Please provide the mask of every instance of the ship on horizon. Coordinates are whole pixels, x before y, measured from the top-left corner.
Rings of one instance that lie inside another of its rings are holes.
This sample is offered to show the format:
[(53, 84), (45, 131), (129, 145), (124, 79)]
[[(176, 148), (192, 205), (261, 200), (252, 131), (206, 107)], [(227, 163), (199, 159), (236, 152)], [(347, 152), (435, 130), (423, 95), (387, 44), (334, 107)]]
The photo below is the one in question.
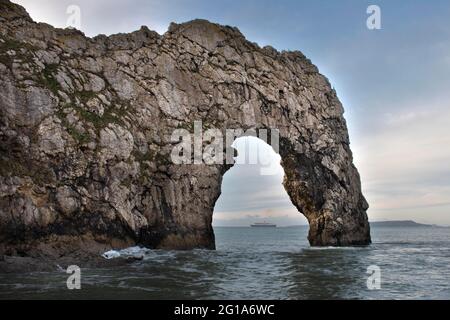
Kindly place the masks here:
[(249, 225), (252, 227), (258, 227), (256, 228), (260, 227), (267, 228), (267, 227), (271, 228), (275, 228), (278, 226), (275, 224), (264, 222), (259, 222), (261, 223), (256, 223)]

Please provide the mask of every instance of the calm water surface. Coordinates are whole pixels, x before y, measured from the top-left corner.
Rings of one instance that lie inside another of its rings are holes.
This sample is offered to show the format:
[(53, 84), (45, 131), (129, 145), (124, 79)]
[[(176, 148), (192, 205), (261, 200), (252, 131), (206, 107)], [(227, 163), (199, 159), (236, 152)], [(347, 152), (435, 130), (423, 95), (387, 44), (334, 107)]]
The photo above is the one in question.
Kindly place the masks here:
[[(273, 228), (215, 228), (217, 251), (175, 251), (129, 250), (128, 254), (145, 255), (145, 259), (123, 267), (111, 269), (82, 269), (82, 290), (69, 291), (66, 286), (67, 275), (61, 271), (14, 275), (0, 275), (0, 298), (63, 299), (83, 298), (92, 299), (117, 298), (130, 299), (450, 299), (450, 228), (372, 228), (373, 245), (363, 248), (310, 248), (306, 239), (308, 227)], [(381, 289), (373, 291), (367, 289), (367, 268), (374, 264), (381, 268)]]

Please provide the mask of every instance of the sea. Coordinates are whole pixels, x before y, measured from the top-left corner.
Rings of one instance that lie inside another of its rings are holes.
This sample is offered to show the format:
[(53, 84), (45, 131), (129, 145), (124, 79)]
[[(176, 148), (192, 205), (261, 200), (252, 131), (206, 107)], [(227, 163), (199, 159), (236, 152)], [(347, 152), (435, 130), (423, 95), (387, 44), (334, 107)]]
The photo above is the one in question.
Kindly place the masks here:
[(170, 251), (145, 249), (136, 247), (108, 253), (108, 258), (143, 257), (143, 259), (121, 267), (80, 270), (80, 289), (69, 290), (67, 286), (68, 273), (56, 267), (54, 272), (19, 274), (0, 274), (0, 299), (265, 299), (450, 299), (450, 229), (427, 227), (371, 227), (373, 245), (365, 247), (331, 248), (310, 248), (307, 239), (308, 226), (274, 228), (222, 227), (215, 228), (217, 250)]

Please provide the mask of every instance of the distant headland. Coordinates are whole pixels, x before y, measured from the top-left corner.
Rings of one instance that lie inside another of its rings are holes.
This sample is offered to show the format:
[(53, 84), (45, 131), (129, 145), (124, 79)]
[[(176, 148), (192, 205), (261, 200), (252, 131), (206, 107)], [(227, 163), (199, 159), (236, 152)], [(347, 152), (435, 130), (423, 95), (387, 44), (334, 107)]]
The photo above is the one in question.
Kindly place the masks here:
[(370, 222), (370, 226), (373, 227), (418, 227), (439, 228), (445, 228), (445, 226), (441, 226), (433, 224), (426, 224), (418, 223), (414, 221), (410, 220), (404, 220), (402, 221), (376, 221)]

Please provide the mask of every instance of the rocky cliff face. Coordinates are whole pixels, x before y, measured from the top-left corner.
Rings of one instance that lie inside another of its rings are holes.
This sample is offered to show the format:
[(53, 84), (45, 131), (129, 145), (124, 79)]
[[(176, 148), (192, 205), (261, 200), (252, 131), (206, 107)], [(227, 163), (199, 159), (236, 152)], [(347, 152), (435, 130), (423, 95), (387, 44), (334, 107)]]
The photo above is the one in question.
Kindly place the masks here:
[(366, 213), (367, 204), (361, 193), (360, 178), (353, 164), (342, 106), (326, 78), (299, 52), (279, 52), (269, 47), (261, 48), (247, 41), (237, 29), (198, 20), (179, 25), (175, 24), (162, 36), (144, 27), (134, 33), (88, 38), (78, 31), (57, 29), (47, 24), (33, 22), (23, 8), (4, 0), (0, 0), (0, 254), (25, 255), (48, 251), (63, 254), (83, 247), (96, 252), (111, 248), (140, 244), (154, 248), (214, 248), (214, 236), (211, 224), (214, 205), (220, 194), (222, 176), (230, 167), (226, 165), (174, 165), (169, 158), (173, 145), (169, 137), (176, 128), (192, 129), (194, 121), (202, 120), (205, 127), (226, 128), (276, 128), (280, 130), (280, 153), (286, 174), (285, 187), (294, 205), (308, 218), (310, 225), (309, 241), (313, 245), (363, 245), (371, 243)]

